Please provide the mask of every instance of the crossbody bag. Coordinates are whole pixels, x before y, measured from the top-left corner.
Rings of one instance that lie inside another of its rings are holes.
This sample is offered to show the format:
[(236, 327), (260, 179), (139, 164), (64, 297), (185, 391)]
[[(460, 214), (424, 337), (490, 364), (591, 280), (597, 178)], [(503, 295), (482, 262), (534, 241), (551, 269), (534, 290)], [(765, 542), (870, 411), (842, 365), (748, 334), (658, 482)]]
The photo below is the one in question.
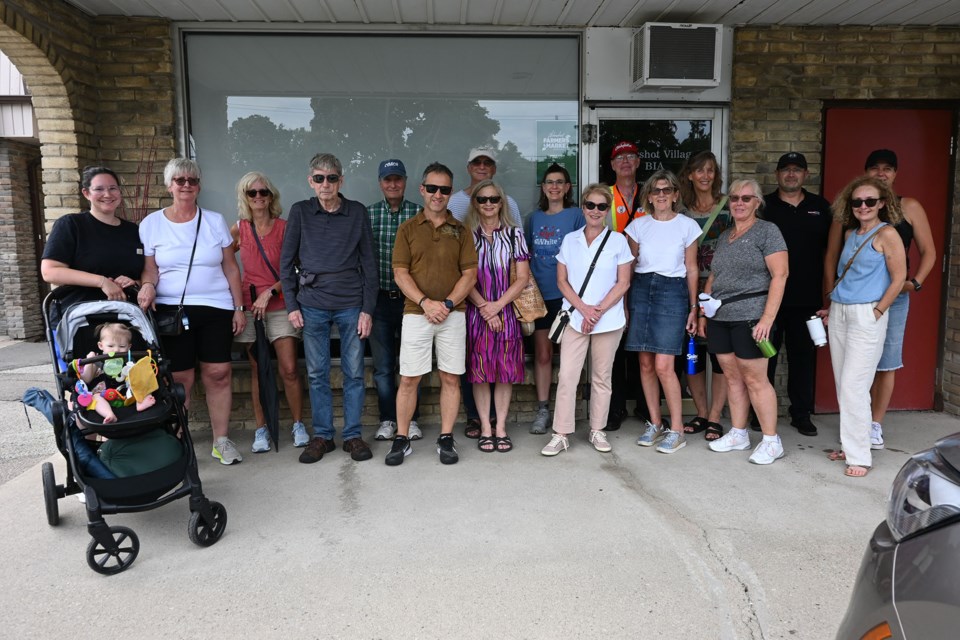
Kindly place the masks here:
[[(570, 320), (570, 312), (572, 306), (559, 311), (550, 328), (548, 336), (551, 341), (556, 344), (560, 344), (563, 333)], [(582, 298), (603, 249), (612, 232), (608, 229), (591, 263), (588, 271), (578, 293), (578, 297)]]

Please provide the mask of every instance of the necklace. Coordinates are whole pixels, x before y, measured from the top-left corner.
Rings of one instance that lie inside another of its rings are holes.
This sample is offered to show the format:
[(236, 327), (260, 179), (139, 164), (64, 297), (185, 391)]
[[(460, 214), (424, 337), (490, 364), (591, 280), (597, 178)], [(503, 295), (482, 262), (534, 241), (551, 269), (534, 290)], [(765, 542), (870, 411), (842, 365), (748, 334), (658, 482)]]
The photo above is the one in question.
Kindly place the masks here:
[(750, 223), (750, 225), (743, 229), (734, 228), (730, 235), (729, 242), (733, 242), (738, 238), (742, 237), (746, 232), (750, 230), (757, 220), (755, 218), (754, 221)]

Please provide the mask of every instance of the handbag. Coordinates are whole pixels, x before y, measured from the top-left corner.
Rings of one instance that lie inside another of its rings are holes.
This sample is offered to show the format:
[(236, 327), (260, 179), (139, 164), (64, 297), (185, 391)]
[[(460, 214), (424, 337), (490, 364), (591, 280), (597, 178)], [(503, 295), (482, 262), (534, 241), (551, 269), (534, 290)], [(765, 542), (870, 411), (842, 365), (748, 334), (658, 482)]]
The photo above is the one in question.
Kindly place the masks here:
[(192, 268), (202, 217), (202, 208), (198, 207), (198, 217), (197, 228), (184, 285), (184, 289), (178, 306), (155, 310), (153, 314), (155, 327), (158, 335), (166, 337), (173, 337), (181, 335), (187, 329), (187, 325), (184, 321), (184, 303), (187, 284)]
[[(535, 332), (535, 320), (547, 316), (547, 308), (532, 272), (527, 284), (512, 304), (517, 318), (521, 324), (522, 334), (527, 337)], [(515, 231), (511, 237), (511, 253), (510, 284), (515, 283), (517, 278), (517, 268), (515, 254), (515, 244), (516, 236)]]
[[(571, 315), (568, 307), (559, 311), (550, 328), (548, 334), (549, 339), (556, 344), (560, 344), (564, 330), (569, 323)], [(612, 232), (608, 229), (591, 263), (588, 271), (578, 293), (578, 297), (582, 297), (602, 251), (609, 237)]]

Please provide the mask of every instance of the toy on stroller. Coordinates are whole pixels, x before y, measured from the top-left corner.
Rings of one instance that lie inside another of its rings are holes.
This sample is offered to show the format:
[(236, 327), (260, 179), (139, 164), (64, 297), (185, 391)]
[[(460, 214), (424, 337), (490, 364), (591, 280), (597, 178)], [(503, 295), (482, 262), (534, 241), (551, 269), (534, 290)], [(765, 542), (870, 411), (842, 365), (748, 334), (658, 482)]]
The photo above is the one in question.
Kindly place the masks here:
[[(201, 547), (215, 544), (223, 534), (228, 519), (224, 506), (203, 496), (192, 439), (189, 432), (182, 385), (174, 383), (160, 351), (152, 320), (135, 303), (111, 301), (83, 302), (72, 305), (63, 314), (55, 330), (51, 325), (52, 312), (57, 304), (57, 290), (44, 300), (43, 310), (58, 394), (52, 408), (56, 445), (67, 461), (66, 483), (57, 485), (52, 463), (42, 464), (43, 489), (48, 523), (55, 527), (59, 522), (58, 499), (83, 492), (91, 540), (87, 549), (87, 562), (95, 572), (112, 575), (126, 570), (135, 560), (139, 551), (139, 538), (128, 526), (107, 526), (102, 515), (150, 510), (189, 495), (190, 516), (188, 530), (190, 540)], [(78, 372), (91, 363), (127, 385), (97, 396), (97, 401), (110, 401), (117, 421), (106, 422), (100, 412), (89, 410), (90, 398), (82, 382), (78, 383)], [(83, 358), (98, 345), (94, 330), (103, 323), (121, 323), (130, 329), (133, 338), (127, 353)], [(151, 366), (150, 383), (156, 375), (153, 406), (133, 402), (130, 381), (124, 379), (135, 364)], [(104, 436), (115, 453), (113, 468), (102, 463), (96, 452), (97, 443), (86, 436)]]

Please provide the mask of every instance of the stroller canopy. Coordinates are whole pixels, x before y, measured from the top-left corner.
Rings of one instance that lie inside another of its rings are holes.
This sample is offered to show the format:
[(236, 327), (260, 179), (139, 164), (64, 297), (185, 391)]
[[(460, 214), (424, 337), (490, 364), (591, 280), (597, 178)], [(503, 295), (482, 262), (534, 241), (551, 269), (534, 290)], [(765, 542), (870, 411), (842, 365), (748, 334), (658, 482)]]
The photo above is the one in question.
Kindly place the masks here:
[(74, 337), (81, 327), (89, 326), (88, 316), (94, 314), (115, 313), (119, 321), (128, 323), (134, 328), (138, 330), (142, 338), (150, 345), (158, 345), (157, 338), (152, 324), (148, 319), (146, 315), (137, 305), (122, 301), (93, 301), (78, 303), (70, 306), (63, 315), (58, 325), (55, 339), (60, 354), (64, 354), (72, 349)]

